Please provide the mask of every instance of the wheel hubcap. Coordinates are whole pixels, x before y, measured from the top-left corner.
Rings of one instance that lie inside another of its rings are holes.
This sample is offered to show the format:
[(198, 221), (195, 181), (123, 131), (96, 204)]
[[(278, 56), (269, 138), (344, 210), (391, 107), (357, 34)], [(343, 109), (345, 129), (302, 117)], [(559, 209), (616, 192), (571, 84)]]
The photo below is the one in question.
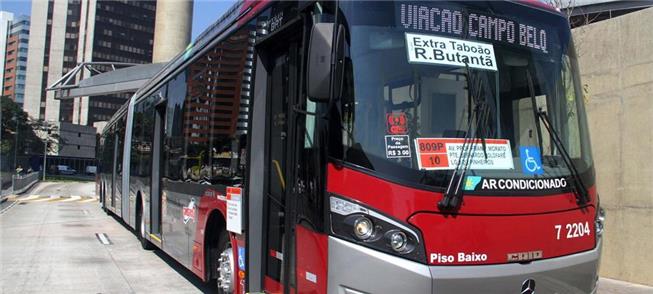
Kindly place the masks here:
[(220, 255), (218, 259), (218, 274), (219, 274), (217, 283), (219, 288), (224, 292), (229, 293), (233, 293), (233, 268), (234, 262), (232, 250), (231, 246), (228, 246)]

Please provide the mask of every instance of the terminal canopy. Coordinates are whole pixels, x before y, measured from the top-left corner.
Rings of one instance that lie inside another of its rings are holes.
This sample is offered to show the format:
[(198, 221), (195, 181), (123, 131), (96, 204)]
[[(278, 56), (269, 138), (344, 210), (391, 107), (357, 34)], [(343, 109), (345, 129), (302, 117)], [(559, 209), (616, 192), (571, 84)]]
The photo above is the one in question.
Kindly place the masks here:
[[(165, 63), (145, 64), (118, 63), (112, 62), (85, 62), (78, 65), (46, 89), (49, 91), (55, 91), (55, 99), (70, 99), (78, 97), (103, 95), (130, 92), (135, 92), (147, 82), (152, 77), (164, 67)], [(88, 76), (88, 70), (92, 76), (84, 78), (84, 76)]]

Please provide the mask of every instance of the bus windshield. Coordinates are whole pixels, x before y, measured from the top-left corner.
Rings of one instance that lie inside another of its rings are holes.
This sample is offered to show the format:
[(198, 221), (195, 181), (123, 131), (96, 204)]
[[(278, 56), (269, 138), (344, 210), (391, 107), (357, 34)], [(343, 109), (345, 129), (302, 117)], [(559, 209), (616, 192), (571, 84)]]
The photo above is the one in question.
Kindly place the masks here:
[[(566, 19), (560, 15), (514, 3), (492, 2), (341, 2), (339, 7), (346, 33), (345, 74), (338, 105), (342, 135), (334, 136), (338, 147), (331, 155), (397, 181), (444, 188), (453, 170), (468, 165), (467, 175), (477, 178), (474, 186), (482, 179), (504, 179), (504, 186), (486, 185), (487, 190), (542, 190), (568, 187), (564, 179), (572, 175), (569, 167), (563, 162), (561, 146), (565, 150), (580, 175), (592, 174), (592, 161), (585, 115), (582, 89), (579, 80), (574, 47)], [(555, 143), (555, 137), (539, 118), (544, 113), (551, 121), (550, 129), (558, 135), (561, 145)], [(464, 190), (479, 190), (466, 184)], [(517, 179), (506, 186), (505, 179)], [(528, 179), (546, 180), (537, 183)]]

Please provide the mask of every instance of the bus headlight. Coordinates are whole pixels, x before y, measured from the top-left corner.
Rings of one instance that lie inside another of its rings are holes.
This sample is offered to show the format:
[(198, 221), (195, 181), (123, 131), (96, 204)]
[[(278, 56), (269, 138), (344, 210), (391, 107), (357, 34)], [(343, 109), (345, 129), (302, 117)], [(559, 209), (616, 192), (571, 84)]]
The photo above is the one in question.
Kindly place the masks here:
[(409, 225), (354, 202), (338, 197), (330, 196), (330, 207), (331, 231), (334, 236), (377, 250), (390, 254), (399, 256), (419, 262), (426, 263), (425, 251), (421, 242), (421, 236), (418, 230), (413, 228)]
[(354, 233), (356, 237), (362, 240), (366, 240), (370, 238), (372, 236), (374, 232), (374, 226), (371, 220), (363, 216), (359, 216), (354, 222)]
[(397, 252), (402, 252), (406, 250), (407, 248), (408, 240), (406, 234), (400, 231), (392, 231), (388, 233), (389, 237), (389, 242), (392, 249)]
[(603, 208), (599, 206), (596, 215), (595, 224), (595, 228), (597, 237), (598, 237), (602, 236), (604, 229), (605, 216), (605, 212)]

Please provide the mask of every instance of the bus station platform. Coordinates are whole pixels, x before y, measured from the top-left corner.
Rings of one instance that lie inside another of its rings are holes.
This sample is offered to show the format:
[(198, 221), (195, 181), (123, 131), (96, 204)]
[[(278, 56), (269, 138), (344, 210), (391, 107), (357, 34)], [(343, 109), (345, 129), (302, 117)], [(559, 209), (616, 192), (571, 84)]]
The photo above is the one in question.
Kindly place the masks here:
[(599, 281), (598, 294), (649, 294), (653, 293), (653, 287), (648, 286), (644, 285), (631, 283), (623, 281), (606, 278), (600, 278)]

